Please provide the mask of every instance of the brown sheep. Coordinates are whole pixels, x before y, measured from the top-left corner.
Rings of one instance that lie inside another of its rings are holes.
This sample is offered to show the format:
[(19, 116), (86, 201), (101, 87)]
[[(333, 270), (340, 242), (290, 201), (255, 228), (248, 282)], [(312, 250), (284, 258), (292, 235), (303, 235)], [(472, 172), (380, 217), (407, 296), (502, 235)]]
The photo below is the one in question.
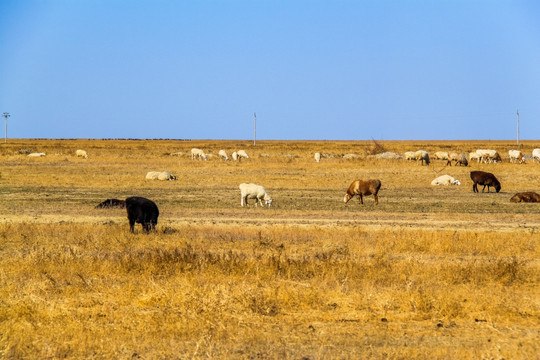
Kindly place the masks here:
[(378, 192), (381, 186), (381, 180), (366, 180), (368, 181), (360, 180), (356, 180), (351, 183), (348, 189), (344, 198), (344, 202), (347, 203), (350, 199), (356, 195), (360, 196), (359, 197), (359, 204), (363, 204), (363, 195), (374, 195), (375, 205), (379, 204), (378, 203)]
[(495, 176), (491, 173), (480, 171), (471, 171), (470, 176), (473, 181), (473, 192), (479, 192), (477, 185), (483, 185), (482, 193), (487, 185), (488, 189), (488, 192), (490, 192), (489, 189), (492, 185), (494, 187), (497, 193), (502, 189), (500, 183)]
[(460, 166), (468, 166), (468, 162), (467, 158), (465, 154), (460, 154), (456, 153), (452, 152), (454, 153), (450, 153), (447, 163), (447, 165), (452, 165), (452, 161), (456, 161), (455, 165), (456, 167), (459, 163)]
[(521, 193), (517, 193), (509, 200), (512, 202), (540, 202), (540, 195), (534, 192), (523, 192)]

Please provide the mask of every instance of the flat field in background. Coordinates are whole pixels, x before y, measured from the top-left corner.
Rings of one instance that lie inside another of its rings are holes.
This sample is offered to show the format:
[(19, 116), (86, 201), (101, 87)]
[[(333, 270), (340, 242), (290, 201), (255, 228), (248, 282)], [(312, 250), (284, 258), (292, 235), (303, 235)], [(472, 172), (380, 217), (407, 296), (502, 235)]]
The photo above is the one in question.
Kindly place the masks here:
[[(0, 146), (0, 358), (245, 358), (249, 359), (398, 358), (538, 358), (540, 337), (539, 246), (540, 204), (510, 204), (510, 196), (519, 191), (540, 191), (540, 163), (511, 164), (504, 157), (516, 144), (508, 141), (296, 141), (224, 141), (140, 140), (14, 140)], [(367, 158), (372, 152), (389, 151), (400, 153), (412, 150), (471, 152), (478, 148), (497, 149), (503, 157), (503, 164), (472, 164), (468, 167), (450, 167), (435, 159), (430, 166), (418, 166), (413, 162)], [(153, 199), (161, 209), (156, 233), (142, 235), (140, 226), (130, 235), (125, 210), (93, 208), (108, 197), (122, 199), (135, 195)], [(242, 181), (263, 184), (274, 200), (272, 208), (241, 208), (238, 186)], [(345, 205), (342, 199), (349, 184), (357, 178), (382, 180), (378, 207), (369, 195), (360, 206), (355, 199)], [(479, 169), (494, 173), (503, 185), (500, 193), (473, 194), (469, 171)], [(243, 148), (251, 157), (238, 162), (222, 162), (216, 154), (222, 148), (230, 154)], [(165, 170), (177, 175), (178, 181), (145, 181), (145, 172)], [(461, 186), (433, 187), (430, 181), (446, 173), (461, 181)], [(190, 148), (199, 147), (212, 156), (206, 161), (190, 160)], [(524, 141), (521, 150), (528, 156), (540, 143)], [(335, 155), (316, 164), (313, 157), (315, 151)], [(24, 152), (46, 152), (46, 157), (28, 158)], [(77, 149), (87, 150), (89, 159), (74, 157)], [(343, 154), (356, 154), (352, 160), (342, 159)]]

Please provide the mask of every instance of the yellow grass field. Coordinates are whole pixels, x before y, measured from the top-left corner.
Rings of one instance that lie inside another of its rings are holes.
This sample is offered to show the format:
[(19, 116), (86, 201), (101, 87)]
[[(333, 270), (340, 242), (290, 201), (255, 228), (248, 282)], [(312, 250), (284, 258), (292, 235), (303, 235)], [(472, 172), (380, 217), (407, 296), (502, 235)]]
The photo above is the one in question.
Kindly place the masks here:
[[(529, 160), (525, 165), (511, 164), (505, 157), (516, 144), (507, 141), (258, 141), (255, 147), (250, 141), (110, 140), (52, 140), (14, 139), (0, 145), (0, 359), (344, 359), (536, 359), (540, 351), (540, 204), (510, 203), (509, 198), (518, 191), (540, 191), (540, 165)], [(429, 167), (404, 160), (373, 159), (367, 155), (384, 151), (400, 153), (411, 150), (471, 152), (479, 148), (497, 149), (503, 157), (503, 163), (453, 167), (435, 159)], [(135, 234), (130, 234), (125, 209), (94, 209), (102, 200), (137, 195), (154, 200), (161, 211), (156, 231), (145, 235), (138, 224)], [(369, 195), (360, 206), (355, 198), (345, 205), (342, 198), (351, 181), (358, 179), (381, 179), (382, 186), (377, 207)], [(240, 207), (239, 183), (251, 182), (263, 185), (274, 200), (271, 208)], [(473, 193), (469, 172), (478, 169), (494, 173), (503, 185), (500, 193)], [(251, 158), (237, 162), (220, 160), (217, 154), (221, 148), (230, 153), (244, 148)], [(430, 181), (446, 173), (461, 181), (461, 186), (433, 187)], [(178, 181), (144, 180), (147, 172), (165, 170), (177, 175)], [(206, 161), (190, 160), (190, 148), (199, 147), (212, 156)], [(524, 141), (520, 149), (528, 156), (540, 142)], [(312, 157), (315, 151), (336, 155), (316, 163)], [(75, 157), (77, 148), (87, 150), (89, 159)], [(46, 157), (29, 158), (26, 152), (46, 152)], [(348, 160), (341, 158), (345, 153), (358, 155)]]

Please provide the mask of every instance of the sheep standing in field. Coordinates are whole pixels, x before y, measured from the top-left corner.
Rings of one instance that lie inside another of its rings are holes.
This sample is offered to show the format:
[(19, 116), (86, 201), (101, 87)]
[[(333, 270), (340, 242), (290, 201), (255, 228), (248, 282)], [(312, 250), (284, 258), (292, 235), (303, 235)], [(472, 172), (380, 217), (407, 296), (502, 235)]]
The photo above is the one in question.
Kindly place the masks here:
[(474, 159), (475, 160), (479, 163), (480, 162), (480, 158), (481, 158), (479, 154), (476, 152), (470, 152), (469, 155), (469, 161), (471, 161), (471, 163)]
[(381, 180), (366, 180), (368, 181), (360, 180), (356, 180), (352, 182), (347, 191), (344, 198), (344, 202), (347, 203), (350, 199), (356, 195), (360, 196), (359, 197), (359, 204), (363, 204), (363, 195), (374, 195), (375, 205), (379, 204), (378, 203), (378, 192), (381, 186)]
[(128, 197), (125, 201), (130, 228), (131, 233), (134, 233), (134, 227), (136, 223), (141, 223), (143, 230), (147, 233), (154, 230), (158, 221), (159, 211), (157, 205), (151, 200), (141, 197)]
[(428, 152), (423, 150), (419, 150), (415, 152), (415, 158), (418, 164), (419, 160), (421, 163), (423, 167), (425, 161), (426, 166), (430, 164), (430, 160)]
[(243, 208), (244, 204), (248, 207), (248, 199), (255, 199), (255, 207), (258, 203), (263, 207), (263, 200), (269, 208), (272, 202), (272, 199), (266, 191), (264, 187), (262, 186), (251, 183), (243, 183), (238, 186), (241, 192), (241, 205)]
[(512, 163), (516, 163), (523, 164), (524, 162), (524, 158), (522, 152), (519, 150), (509, 150), (509, 155), (511, 164)]
[(443, 175), (438, 177), (431, 182), (431, 185), (435, 186), (442, 185), (459, 185), (461, 184), (459, 180), (456, 180), (456, 179), (449, 175)]
[(452, 161), (456, 161), (455, 166), (459, 165), (458, 164), (462, 166), (468, 166), (468, 162), (467, 158), (465, 154), (459, 154), (454, 152), (449, 154), (449, 159), (448, 157), (447, 165), (452, 165)]
[(433, 158), (439, 160), (448, 160), (449, 156), (449, 153), (447, 152), (438, 151), (440, 152), (435, 152)]
[(245, 159), (249, 158), (248, 154), (243, 150), (239, 150), (237, 153), (237, 154), (240, 160), (240, 158), (245, 158), (247, 158)]
[(196, 148), (192, 148), (191, 151), (191, 157), (192, 161), (196, 156), (200, 161), (200, 159), (207, 160), (207, 157), (203, 150)]
[(79, 149), (77, 150), (76, 151), (76, 155), (77, 157), (81, 157), (87, 159), (88, 159), (88, 155), (86, 151), (84, 150)]
[(532, 152), (532, 157), (534, 161), (540, 162), (540, 148), (535, 148)]
[(237, 161), (238, 159), (238, 155), (236, 151), (232, 153), (231, 156), (234, 161)]
[(153, 171), (151, 171), (147, 173), (145, 178), (148, 180), (160, 180), (164, 181), (169, 180), (177, 180), (177, 177), (173, 175), (166, 171), (159, 172)]
[(228, 161), (229, 159), (229, 158), (225, 150), (219, 150), (218, 154), (222, 160)]
[(488, 189), (488, 194), (490, 191), (490, 187), (493, 186), (498, 194), (501, 189), (501, 185), (497, 178), (493, 174), (488, 172), (478, 171), (471, 171), (470, 176), (473, 181), (473, 192), (478, 192), (478, 185), (483, 185), (482, 193), (487, 185)]
[(314, 158), (317, 163), (319, 163), (321, 159), (321, 154), (320, 152), (316, 152), (314, 155)]
[(496, 150), (486, 149), (478, 149), (476, 151), (479, 156), (480, 157), (479, 162), (483, 162), (487, 164), (490, 163), (494, 163), (502, 161), (501, 157), (500, 156)]
[(31, 153), (26, 156), (31, 157), (43, 157), (47, 155), (44, 153)]
[(416, 159), (415, 154), (415, 152), (413, 151), (409, 151), (404, 153), (404, 158), (407, 160), (414, 160)]

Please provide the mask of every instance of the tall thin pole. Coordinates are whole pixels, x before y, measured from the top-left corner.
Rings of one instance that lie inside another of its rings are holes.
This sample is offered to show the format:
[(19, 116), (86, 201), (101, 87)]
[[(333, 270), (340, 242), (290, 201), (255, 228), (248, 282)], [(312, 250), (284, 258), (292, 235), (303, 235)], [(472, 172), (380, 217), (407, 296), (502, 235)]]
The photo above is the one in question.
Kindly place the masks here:
[(255, 147), (256, 143), (256, 124), (257, 126), (256, 122), (257, 118), (256, 120), (256, 113), (254, 113), (254, 139), (253, 144)]
[(517, 144), (519, 147), (519, 110), (517, 110)]
[(6, 112), (4, 112), (2, 116), (5, 117), (5, 143), (7, 143), (7, 120), (9, 116), (10, 118), (10, 114)]

